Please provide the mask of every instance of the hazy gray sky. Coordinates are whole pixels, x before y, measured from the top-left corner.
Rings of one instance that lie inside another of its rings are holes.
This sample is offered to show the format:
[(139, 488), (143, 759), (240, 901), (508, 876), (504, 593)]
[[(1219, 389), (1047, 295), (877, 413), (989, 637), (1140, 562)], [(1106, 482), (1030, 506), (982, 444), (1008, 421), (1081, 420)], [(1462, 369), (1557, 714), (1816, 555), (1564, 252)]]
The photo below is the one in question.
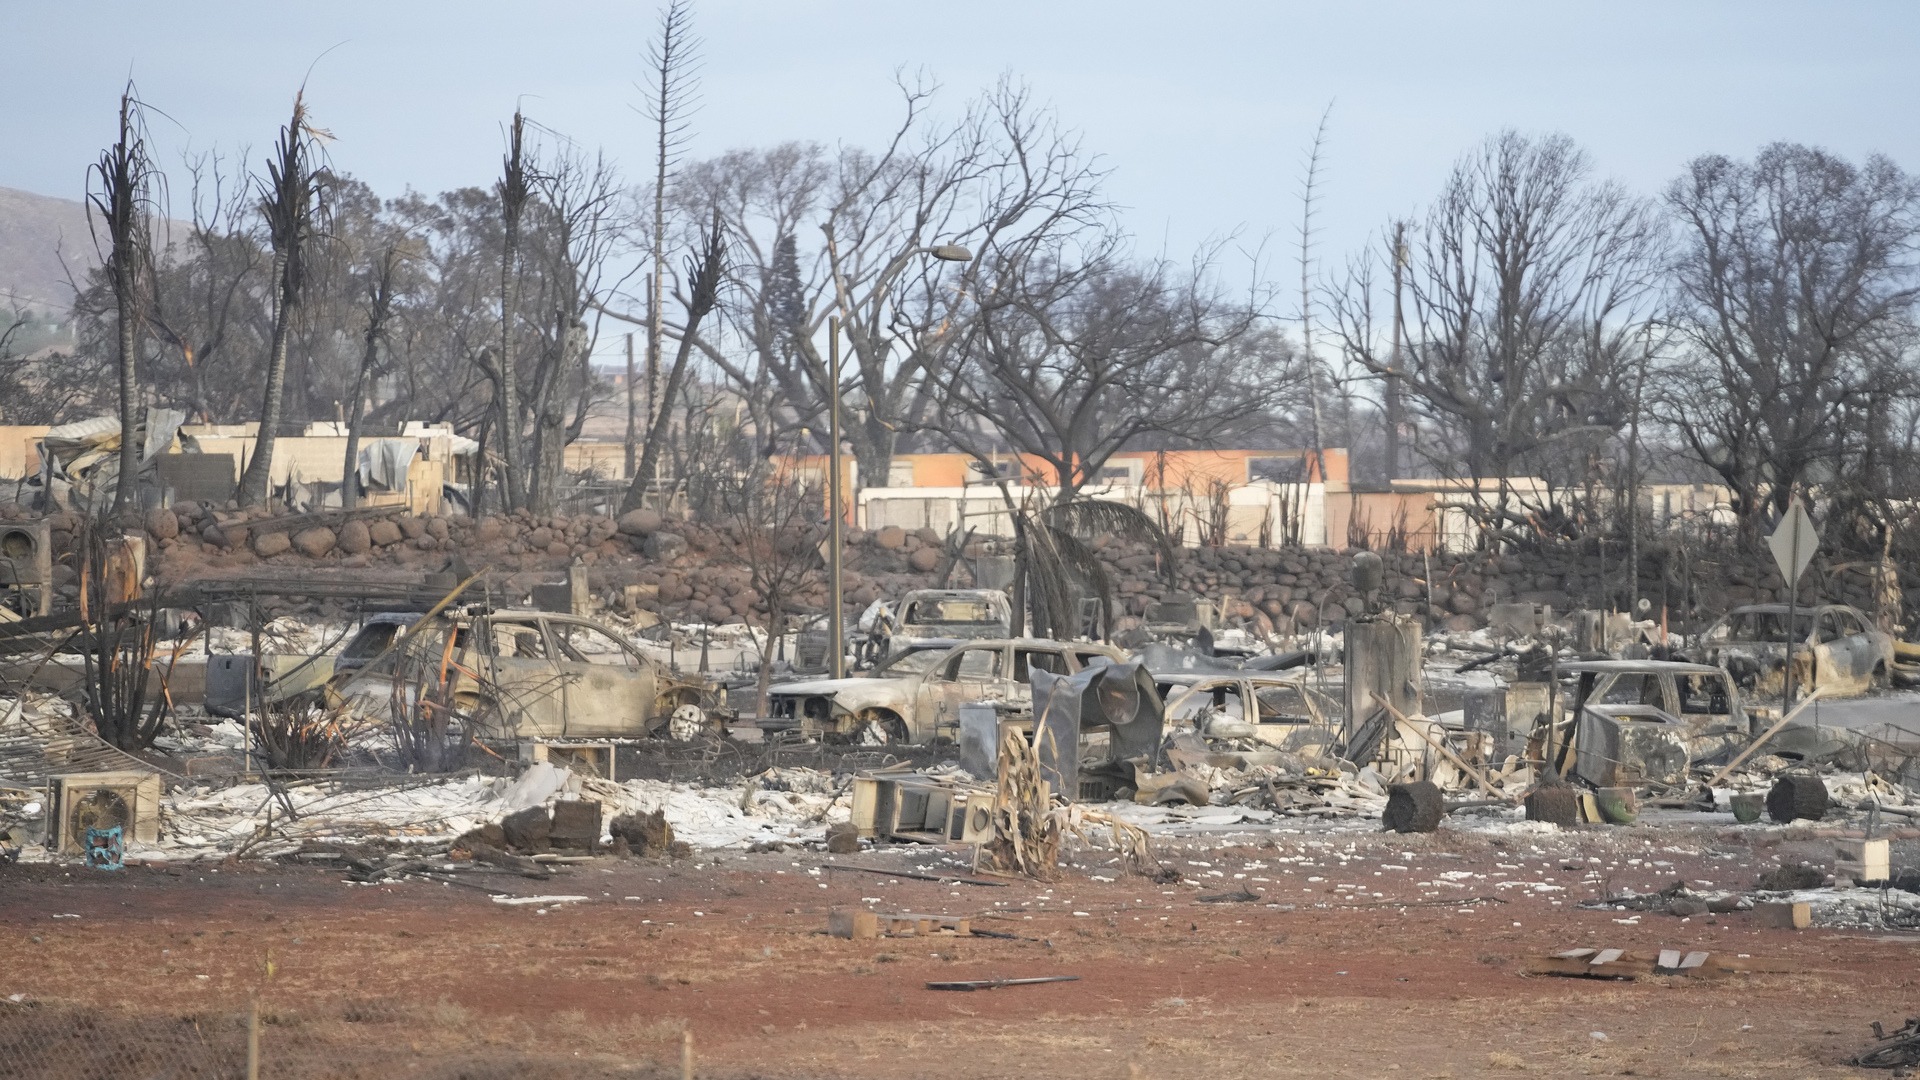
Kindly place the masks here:
[[(963, 4), (701, 0), (695, 15), (706, 59), (693, 154), (792, 139), (875, 144), (899, 117), (894, 70), (924, 67), (941, 81), (948, 110), (1005, 72), (1025, 78), (1114, 170), (1110, 188), (1143, 246), (1182, 256), (1204, 237), (1237, 231), (1252, 242), (1293, 243), (1300, 163), (1321, 111), (1332, 101), (1320, 257), (1334, 266), (1392, 216), (1411, 212), (1432, 195), (1456, 155), (1499, 127), (1566, 131), (1591, 151), (1600, 169), (1650, 194), (1699, 152), (1747, 154), (1771, 139), (1813, 142), (1854, 158), (1876, 149), (1919, 169), (1920, 8), (1910, 2), (1812, 3), (1169, 3), (976, 0)], [(147, 100), (179, 122), (153, 121), (166, 161), (182, 147), (267, 147), (314, 57), (308, 95), (315, 118), (337, 136), (331, 159), (385, 194), (488, 183), (499, 167), (502, 122), (522, 94), (530, 116), (641, 171), (648, 155), (634, 87), (658, 13), (654, 3), (337, 2), (5, 2), (0, 4), (0, 185), (77, 199), (87, 164), (111, 138), (115, 97), (130, 72)]]

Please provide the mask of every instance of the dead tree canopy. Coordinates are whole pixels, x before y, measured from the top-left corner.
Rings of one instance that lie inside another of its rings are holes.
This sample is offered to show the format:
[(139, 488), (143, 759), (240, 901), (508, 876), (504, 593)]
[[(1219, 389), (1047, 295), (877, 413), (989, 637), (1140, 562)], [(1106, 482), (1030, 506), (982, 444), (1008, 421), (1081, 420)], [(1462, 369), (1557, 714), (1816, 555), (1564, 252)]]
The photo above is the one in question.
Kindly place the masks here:
[(1914, 273), (1920, 228), (1920, 184), (1886, 158), (1875, 156), (1857, 166), (1815, 148), (1774, 143), (1749, 162), (1713, 155), (1695, 159), (1664, 196), (1682, 238), (1672, 271), (1680, 345), (1663, 371), (1662, 406), (1687, 447), (1718, 474), (1735, 495), (1735, 508), (1749, 524), (1768, 511), (1782, 511), (1795, 491), (1812, 482), (1829, 484), (1885, 455), (1889, 398), (1905, 379), (1902, 353), (1911, 334), (1909, 319), (1920, 284)]
[(938, 382), (941, 433), (985, 462), (996, 446), (1045, 461), (1059, 502), (1069, 502), (1088, 483), (1098, 483), (1106, 461), (1120, 449), (1147, 444), (1206, 446), (1265, 416), (1286, 380), (1269, 339), (1256, 334), (1258, 309), (1221, 294), (1203, 267), (1183, 271), (1161, 262), (1129, 266), (1112, 247), (1086, 262), (1069, 262), (1059, 251), (1037, 255), (1017, 249), (994, 260), (978, 280), (979, 306), (966, 320)]
[(1406, 233), (1403, 360), (1396, 367), (1390, 356), (1392, 295), (1383, 295), (1395, 254), (1391, 240), (1358, 257), (1330, 294), (1330, 307), (1346, 354), (1367, 374), (1380, 378), (1392, 371), (1432, 430), (1425, 452), (1442, 475), (1482, 478), (1553, 472), (1556, 454), (1582, 458), (1587, 448), (1625, 425), (1635, 360), (1641, 355), (1646, 323), (1656, 307), (1664, 229), (1654, 207), (1613, 182), (1595, 181), (1589, 157), (1563, 134), (1533, 139), (1508, 130), (1461, 158), (1435, 203)]

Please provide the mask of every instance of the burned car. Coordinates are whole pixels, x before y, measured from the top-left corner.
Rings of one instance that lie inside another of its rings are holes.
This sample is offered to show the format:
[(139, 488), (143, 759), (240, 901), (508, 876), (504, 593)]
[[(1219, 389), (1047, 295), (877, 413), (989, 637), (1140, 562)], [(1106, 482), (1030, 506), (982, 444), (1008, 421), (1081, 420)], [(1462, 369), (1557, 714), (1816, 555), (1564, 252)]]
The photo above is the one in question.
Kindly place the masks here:
[[(446, 679), (455, 711), (482, 741), (546, 738), (642, 737), (654, 733), (679, 711), (691, 705), (708, 721), (722, 720), (718, 686), (676, 675), (604, 626), (588, 618), (533, 611), (502, 612), (481, 610), (423, 619), (414, 631), (395, 638), (392, 623), (370, 622), (361, 634), (381, 634), (393, 642), (328, 683), (327, 698), (373, 718), (388, 715), (397, 683), (410, 695), (423, 683)], [(344, 651), (360, 652), (352, 641)]]
[(1338, 735), (1338, 723), (1327, 721), (1328, 710), (1338, 711), (1339, 704), (1312, 687), (1310, 673), (1297, 670), (1288, 672), (1183, 670), (1156, 672), (1153, 677), (1165, 703), (1166, 727), (1189, 725), (1208, 738), (1252, 738), (1290, 752), (1311, 756), (1325, 755)]
[(789, 683), (770, 688), (768, 716), (758, 722), (763, 730), (832, 735), (876, 743), (925, 743), (957, 732), (961, 704), (991, 701), (1016, 712), (1031, 710), (1031, 672), (1037, 669), (1064, 676), (1096, 664), (1126, 660), (1121, 650), (1097, 643), (1023, 639), (954, 642), (944, 638), (898, 648), (881, 667), (862, 677)]
[(999, 590), (966, 590), (934, 589), (910, 591), (897, 603), (877, 599), (862, 615), (857, 626), (860, 636), (855, 643), (855, 652), (865, 665), (873, 665), (900, 647), (937, 641), (1003, 639), (1011, 633), (1011, 607), (1007, 594)]
[(1629, 786), (1650, 783), (1683, 786), (1692, 763), (1722, 760), (1746, 745), (1757, 723), (1742, 702), (1736, 681), (1726, 669), (1710, 665), (1651, 660), (1593, 660), (1558, 663), (1554, 668), (1554, 686), (1564, 705), (1551, 714), (1561, 719), (1554, 732), (1536, 731), (1535, 753), (1553, 758), (1556, 768), (1566, 766), (1571, 739), (1571, 772), (1597, 787)]
[(1846, 605), (1820, 605), (1792, 610), (1785, 603), (1738, 607), (1707, 629), (1697, 650), (1700, 661), (1727, 669), (1742, 689), (1759, 696), (1778, 695), (1785, 691), (1788, 642), (1793, 641), (1794, 684), (1800, 694), (1819, 686), (1827, 698), (1856, 695), (1886, 684), (1894, 663), (1893, 638), (1875, 627), (1866, 614)]

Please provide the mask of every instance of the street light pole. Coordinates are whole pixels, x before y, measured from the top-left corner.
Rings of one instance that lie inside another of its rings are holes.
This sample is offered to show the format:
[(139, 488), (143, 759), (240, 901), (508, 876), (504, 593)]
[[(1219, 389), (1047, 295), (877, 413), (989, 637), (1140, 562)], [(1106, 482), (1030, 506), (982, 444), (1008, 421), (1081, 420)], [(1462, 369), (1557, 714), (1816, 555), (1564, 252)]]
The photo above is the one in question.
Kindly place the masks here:
[[(828, 566), (830, 582), (829, 632), (831, 656), (829, 671), (833, 679), (845, 678), (844, 589), (842, 558), (843, 541), (842, 498), (843, 476), (840, 428), (840, 372), (839, 316), (829, 316), (829, 483), (830, 523)], [(915, 250), (909, 254), (925, 254), (944, 262), (970, 262), (973, 257), (969, 249), (956, 245), (941, 245)], [(830, 258), (833, 265), (837, 298), (845, 311), (844, 285), (839, 279), (837, 250), (831, 228), (826, 229)]]
[(831, 315), (828, 320), (829, 336), (829, 501), (830, 527), (828, 565), (832, 592), (829, 617), (830, 676), (834, 679), (845, 678), (844, 589), (842, 569), (842, 552), (843, 542), (841, 509), (842, 467), (840, 443), (840, 377), (839, 318)]

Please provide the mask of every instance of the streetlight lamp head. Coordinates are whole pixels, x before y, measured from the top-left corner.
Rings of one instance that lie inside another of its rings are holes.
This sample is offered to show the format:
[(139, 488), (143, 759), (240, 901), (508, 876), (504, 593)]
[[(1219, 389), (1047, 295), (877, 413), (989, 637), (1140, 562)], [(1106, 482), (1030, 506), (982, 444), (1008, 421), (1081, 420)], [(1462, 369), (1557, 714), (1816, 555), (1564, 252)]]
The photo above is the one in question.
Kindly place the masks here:
[(942, 245), (929, 248), (929, 253), (935, 258), (942, 261), (957, 262), (970, 262), (973, 257), (971, 251), (965, 247), (956, 245)]

